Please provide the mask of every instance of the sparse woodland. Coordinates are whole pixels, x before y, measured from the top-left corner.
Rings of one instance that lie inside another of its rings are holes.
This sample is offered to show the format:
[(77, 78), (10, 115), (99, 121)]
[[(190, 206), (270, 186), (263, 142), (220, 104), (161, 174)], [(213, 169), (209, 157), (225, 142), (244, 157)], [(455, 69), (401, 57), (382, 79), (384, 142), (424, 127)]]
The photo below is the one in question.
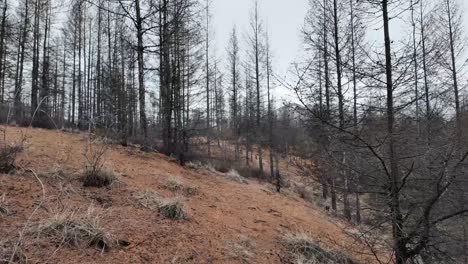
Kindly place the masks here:
[[(252, 0), (247, 29), (232, 27), (227, 48), (215, 46), (212, 3), (207, 0), (0, 0), (0, 122), (7, 125), (93, 133), (108, 138), (122, 146), (137, 145), (145, 152), (158, 152), (174, 158), (182, 166), (189, 167), (200, 161), (225, 174), (237, 170), (242, 176), (256, 178), (272, 185), (278, 193), (295, 186), (283, 171), (291, 167), (300, 172), (305, 183), (320, 189), (320, 195), (311, 198), (333, 216), (343, 218), (357, 229), (356, 239), (364, 243), (378, 263), (388, 263), (378, 252), (385, 248), (392, 253), (393, 263), (468, 263), (468, 103), (466, 99), (468, 83), (468, 24), (460, 0), (310, 0), (303, 26), (296, 29), (302, 38), (302, 57), (291, 64), (289, 73), (284, 76), (275, 71), (275, 59), (270, 36), (276, 29), (269, 27), (261, 11), (269, 2)], [(179, 200), (164, 200), (153, 192), (138, 193), (137, 199), (142, 206), (173, 219), (188, 218)], [(85, 186), (111, 186), (116, 178), (101, 164), (104, 149), (95, 149), (86, 169)], [(0, 153), (0, 170), (8, 173), (21, 146), (7, 146), (3, 141)], [(70, 243), (105, 243), (101, 248), (106, 249), (109, 238), (96, 231), (102, 238), (97, 241), (84, 237)], [(173, 181), (166, 187), (185, 194), (198, 192)], [(289, 101), (280, 100), (279, 87), (288, 89)], [(301, 237), (291, 236), (287, 243), (300, 240), (308, 245)], [(43, 224), (44, 232), (57, 230)], [(347, 260), (336, 260), (329, 263), (352, 263)], [(322, 263), (320, 259), (314, 259), (304, 263)], [(248, 254), (243, 257), (248, 264), (252, 256)], [(96, 179), (99, 170), (106, 178)], [(244, 241), (247, 248), (254, 247)]]

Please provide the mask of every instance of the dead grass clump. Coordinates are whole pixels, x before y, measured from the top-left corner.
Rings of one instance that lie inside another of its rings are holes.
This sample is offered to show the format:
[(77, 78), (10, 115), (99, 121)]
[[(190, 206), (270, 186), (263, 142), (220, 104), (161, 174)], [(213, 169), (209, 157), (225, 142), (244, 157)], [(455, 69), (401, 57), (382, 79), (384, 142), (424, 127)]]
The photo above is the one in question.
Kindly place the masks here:
[(161, 202), (158, 210), (160, 214), (166, 218), (174, 220), (186, 220), (188, 217), (184, 204), (178, 199), (167, 199)]
[(55, 182), (63, 181), (67, 180), (71, 178), (71, 175), (64, 170), (58, 165), (55, 165), (51, 170), (39, 173), (38, 176), (48, 181)]
[(240, 175), (246, 178), (254, 178), (260, 180), (265, 181), (269, 179), (269, 177), (266, 173), (261, 171), (259, 168), (253, 167), (238, 167), (237, 170)]
[(110, 186), (116, 182), (117, 178), (116, 173), (108, 169), (102, 168), (96, 170), (87, 168), (84, 173), (83, 178), (83, 186), (86, 187), (95, 187), (99, 188), (106, 187)]
[(24, 149), (22, 144), (11, 144), (13, 145), (7, 144), (2, 144), (0, 147), (0, 173), (4, 173), (7, 174), (15, 170), (16, 168), (15, 162), (17, 158), (18, 154), (20, 154)]
[(232, 169), (225, 175), (228, 179), (235, 181), (239, 183), (245, 184), (249, 184), (248, 183), (247, 179), (240, 175), (236, 170)]
[(151, 191), (147, 191), (145, 192), (137, 193), (134, 197), (139, 203), (143, 207), (155, 212), (157, 212), (166, 218), (174, 220), (185, 220), (188, 218), (188, 214), (183, 203), (180, 199), (174, 198), (176, 199), (165, 199), (161, 197), (158, 193)]
[(10, 215), (10, 211), (7, 209), (6, 202), (6, 198), (5, 194), (3, 194), (0, 200), (0, 216), (6, 216)]
[(200, 192), (199, 191), (198, 187), (194, 186), (185, 186), (179, 179), (175, 178), (170, 178), (164, 185), (164, 187), (172, 192), (177, 193), (181, 193), (184, 195), (188, 196), (192, 196), (196, 195)]
[(182, 190), (184, 186), (180, 180), (176, 178), (171, 178), (166, 182), (164, 187), (173, 192), (177, 192)]
[(305, 233), (301, 231), (301, 233), (292, 234), (288, 234), (283, 238), (283, 242), (288, 250), (288, 256), (291, 260), (292, 263), (299, 264), (354, 264), (353, 261), (342, 254), (338, 253), (322, 248), (318, 243)]
[(234, 241), (230, 240), (225, 242), (225, 247), (227, 251), (228, 256), (237, 260), (241, 262), (242, 263), (251, 263), (253, 260), (255, 256), (255, 242), (253, 241), (249, 238), (245, 236), (240, 236), (238, 240)]
[(199, 194), (200, 192), (198, 187), (196, 186), (187, 186), (185, 187), (184, 188), (184, 194), (187, 196), (194, 196)]
[(106, 231), (100, 224), (101, 216), (96, 214), (93, 208), (89, 208), (86, 212), (71, 211), (67, 211), (55, 214), (51, 218), (37, 224), (31, 231), (37, 234), (38, 237), (43, 236), (50, 237), (59, 246), (65, 245), (71, 247), (84, 248), (93, 247), (103, 252), (110, 250), (114, 243), (114, 240), (111, 234)]
[(145, 208), (149, 209), (153, 211), (158, 211), (160, 206), (162, 203), (163, 199), (158, 193), (151, 191), (147, 191), (143, 192), (135, 193), (134, 197), (139, 204)]
[(19, 245), (15, 247), (15, 244), (10, 242), (0, 242), (0, 264), (9, 264), (13, 263), (18, 264), (25, 264), (29, 261), (28, 260), (21, 247), (21, 245)]
[(189, 161), (191, 162), (187, 162), (186, 165), (187, 168), (196, 170), (203, 169), (205, 166), (201, 163), (203, 162), (197, 161)]

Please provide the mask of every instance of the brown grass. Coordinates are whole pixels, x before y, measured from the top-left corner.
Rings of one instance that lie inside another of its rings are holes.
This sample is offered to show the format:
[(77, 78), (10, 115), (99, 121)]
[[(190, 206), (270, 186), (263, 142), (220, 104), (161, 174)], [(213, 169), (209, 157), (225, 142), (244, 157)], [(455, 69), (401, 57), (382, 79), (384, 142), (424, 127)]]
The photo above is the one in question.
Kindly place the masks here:
[(229, 240), (225, 242), (225, 246), (226, 252), (228, 256), (241, 262), (246, 264), (250, 263), (254, 260), (256, 247), (255, 242), (253, 241), (249, 238), (245, 236), (238, 236), (240, 237), (236, 240)]
[(335, 252), (331, 250), (323, 248), (321, 246), (318, 242), (312, 239), (308, 234), (304, 232), (298, 233), (290, 233), (285, 235), (282, 242), (286, 247), (288, 251), (287, 255), (292, 263), (297, 264), (353, 264), (354, 262), (343, 254)]
[(112, 235), (103, 228), (100, 223), (101, 217), (91, 206), (87, 211), (83, 212), (69, 210), (54, 214), (50, 218), (38, 223), (29, 231), (39, 237), (48, 237), (59, 247), (63, 245), (71, 247), (82, 248), (93, 247), (103, 252), (108, 251), (113, 246), (114, 242)]

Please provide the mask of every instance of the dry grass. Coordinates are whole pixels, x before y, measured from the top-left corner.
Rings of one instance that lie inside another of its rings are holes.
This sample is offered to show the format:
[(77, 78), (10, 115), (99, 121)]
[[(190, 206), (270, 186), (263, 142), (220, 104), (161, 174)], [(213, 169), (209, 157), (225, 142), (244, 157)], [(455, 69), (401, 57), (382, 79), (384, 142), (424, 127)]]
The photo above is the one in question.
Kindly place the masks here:
[(29, 261), (28, 260), (22, 249), (21, 245), (16, 247), (16, 251), (14, 243), (8, 242), (0, 242), (0, 264), (13, 264), (11, 263), (20, 264), (25, 264)]
[(186, 165), (187, 168), (195, 170), (203, 169), (206, 167), (201, 163), (203, 162), (197, 161), (189, 161), (191, 162), (187, 162)]
[(166, 218), (174, 220), (185, 220), (189, 217), (187, 213), (184, 205), (183, 202), (178, 199), (167, 199), (161, 202), (158, 210), (160, 214)]
[(186, 186), (184, 189), (184, 194), (187, 196), (194, 196), (199, 194), (200, 192), (199, 188), (196, 186)]
[(135, 194), (134, 197), (137, 202), (142, 206), (153, 211), (158, 211), (163, 199), (159, 194), (153, 191), (146, 191), (144, 192), (140, 192)]
[(308, 234), (304, 232), (299, 232), (301, 233), (289, 234), (285, 235), (282, 241), (288, 250), (288, 256), (293, 264), (353, 264), (354, 262), (347, 257), (339, 253), (334, 252), (331, 250), (325, 249), (320, 246), (319, 243), (312, 239)]
[(39, 173), (38, 176), (41, 178), (47, 180), (45, 181), (56, 182), (63, 181), (71, 179), (71, 174), (67, 172), (61, 167), (59, 165), (55, 165), (51, 170)]
[(87, 211), (83, 212), (75, 211), (66, 211), (54, 214), (50, 218), (38, 223), (31, 228), (30, 232), (37, 235), (37, 237), (49, 237), (59, 247), (63, 245), (71, 247), (84, 248), (93, 247), (103, 252), (108, 251), (115, 243), (112, 235), (105, 230), (100, 224), (101, 216), (95, 212), (94, 208), (90, 207)]
[(187, 220), (188, 216), (187, 212), (183, 203), (180, 199), (176, 198), (172, 199), (165, 199), (161, 197), (158, 193), (151, 191), (145, 191), (147, 192), (137, 193), (134, 197), (139, 203), (142, 206), (152, 211), (157, 212), (166, 218), (174, 220)]
[(10, 215), (10, 212), (7, 207), (6, 202), (6, 196), (4, 193), (0, 199), (0, 216), (6, 216)]
[(182, 183), (179, 179), (175, 178), (171, 178), (165, 183), (164, 187), (169, 190), (173, 192), (177, 192), (181, 191), (184, 187)]
[(227, 178), (233, 181), (244, 184), (248, 184), (248, 183), (247, 179), (240, 175), (236, 170), (232, 169), (227, 173), (225, 175)]
[(225, 244), (225, 248), (227, 252), (226, 252), (229, 257), (237, 260), (241, 262), (242, 263), (252, 263), (252, 262), (255, 257), (255, 248), (256, 250), (255, 242), (253, 241), (249, 238), (245, 236), (240, 236), (238, 240), (233, 241), (233, 240), (226, 241)]
[(117, 177), (115, 173), (111, 170), (105, 168), (101, 168), (96, 170), (94, 169), (88, 168), (84, 171), (82, 182), (83, 180), (83, 186), (86, 187), (98, 187), (96, 188), (108, 187), (112, 185), (117, 181)]
[(183, 183), (177, 178), (170, 178), (164, 185), (164, 187), (172, 192), (176, 193), (180, 193), (187, 196), (193, 196), (199, 194), (199, 188), (195, 186), (187, 186)]

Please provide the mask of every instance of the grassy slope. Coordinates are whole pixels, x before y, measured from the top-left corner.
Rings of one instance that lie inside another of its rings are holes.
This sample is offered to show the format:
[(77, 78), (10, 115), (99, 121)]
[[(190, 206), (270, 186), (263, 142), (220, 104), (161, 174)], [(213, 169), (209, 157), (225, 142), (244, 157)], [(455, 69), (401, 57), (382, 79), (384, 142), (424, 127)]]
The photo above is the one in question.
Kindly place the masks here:
[[(193, 170), (182, 168), (165, 156), (152, 153), (143, 153), (134, 148), (111, 145), (105, 156), (106, 167), (111, 168), (120, 175), (121, 183), (109, 189), (83, 188), (78, 181), (45, 183), (45, 200), (43, 205), (32, 218), (31, 224), (62, 210), (76, 210), (80, 212), (93, 205), (101, 216), (102, 225), (117, 238), (130, 242), (130, 247), (116, 248), (104, 254), (92, 249), (80, 250), (63, 247), (57, 248), (48, 238), (37, 238), (28, 233), (24, 238), (23, 246), (30, 263), (131, 263), (239, 263), (231, 257), (227, 241), (237, 241), (242, 234), (255, 243), (255, 256), (252, 263), (281, 263), (286, 251), (280, 243), (282, 235), (289, 232), (306, 231), (329, 247), (344, 251), (363, 263), (372, 263), (372, 258), (365, 259), (361, 253), (362, 247), (351, 239), (343, 230), (348, 228), (345, 223), (326, 215), (312, 206), (297, 198), (275, 193), (270, 186), (251, 181), (247, 184), (239, 184), (204, 170)], [(85, 134), (77, 134), (37, 129), (7, 128), (7, 141), (15, 141), (25, 134), (28, 138), (25, 151), (20, 156), (18, 163), (23, 169), (31, 169), (38, 173), (47, 171), (57, 165), (72, 175), (77, 175), (84, 167), (86, 160), (84, 154), (88, 139)], [(0, 176), (0, 195), (5, 194), (8, 208), (14, 215), (0, 218), (1, 241), (15, 241), (35, 207), (42, 198), (41, 186), (29, 173), (24, 175)], [(180, 196), (164, 188), (167, 179), (177, 177), (187, 186), (197, 186), (200, 194), (193, 196), (181, 196), (187, 207), (190, 217), (189, 221), (171, 221), (139, 206), (132, 197), (139, 192), (149, 190), (155, 191), (166, 197)]]

